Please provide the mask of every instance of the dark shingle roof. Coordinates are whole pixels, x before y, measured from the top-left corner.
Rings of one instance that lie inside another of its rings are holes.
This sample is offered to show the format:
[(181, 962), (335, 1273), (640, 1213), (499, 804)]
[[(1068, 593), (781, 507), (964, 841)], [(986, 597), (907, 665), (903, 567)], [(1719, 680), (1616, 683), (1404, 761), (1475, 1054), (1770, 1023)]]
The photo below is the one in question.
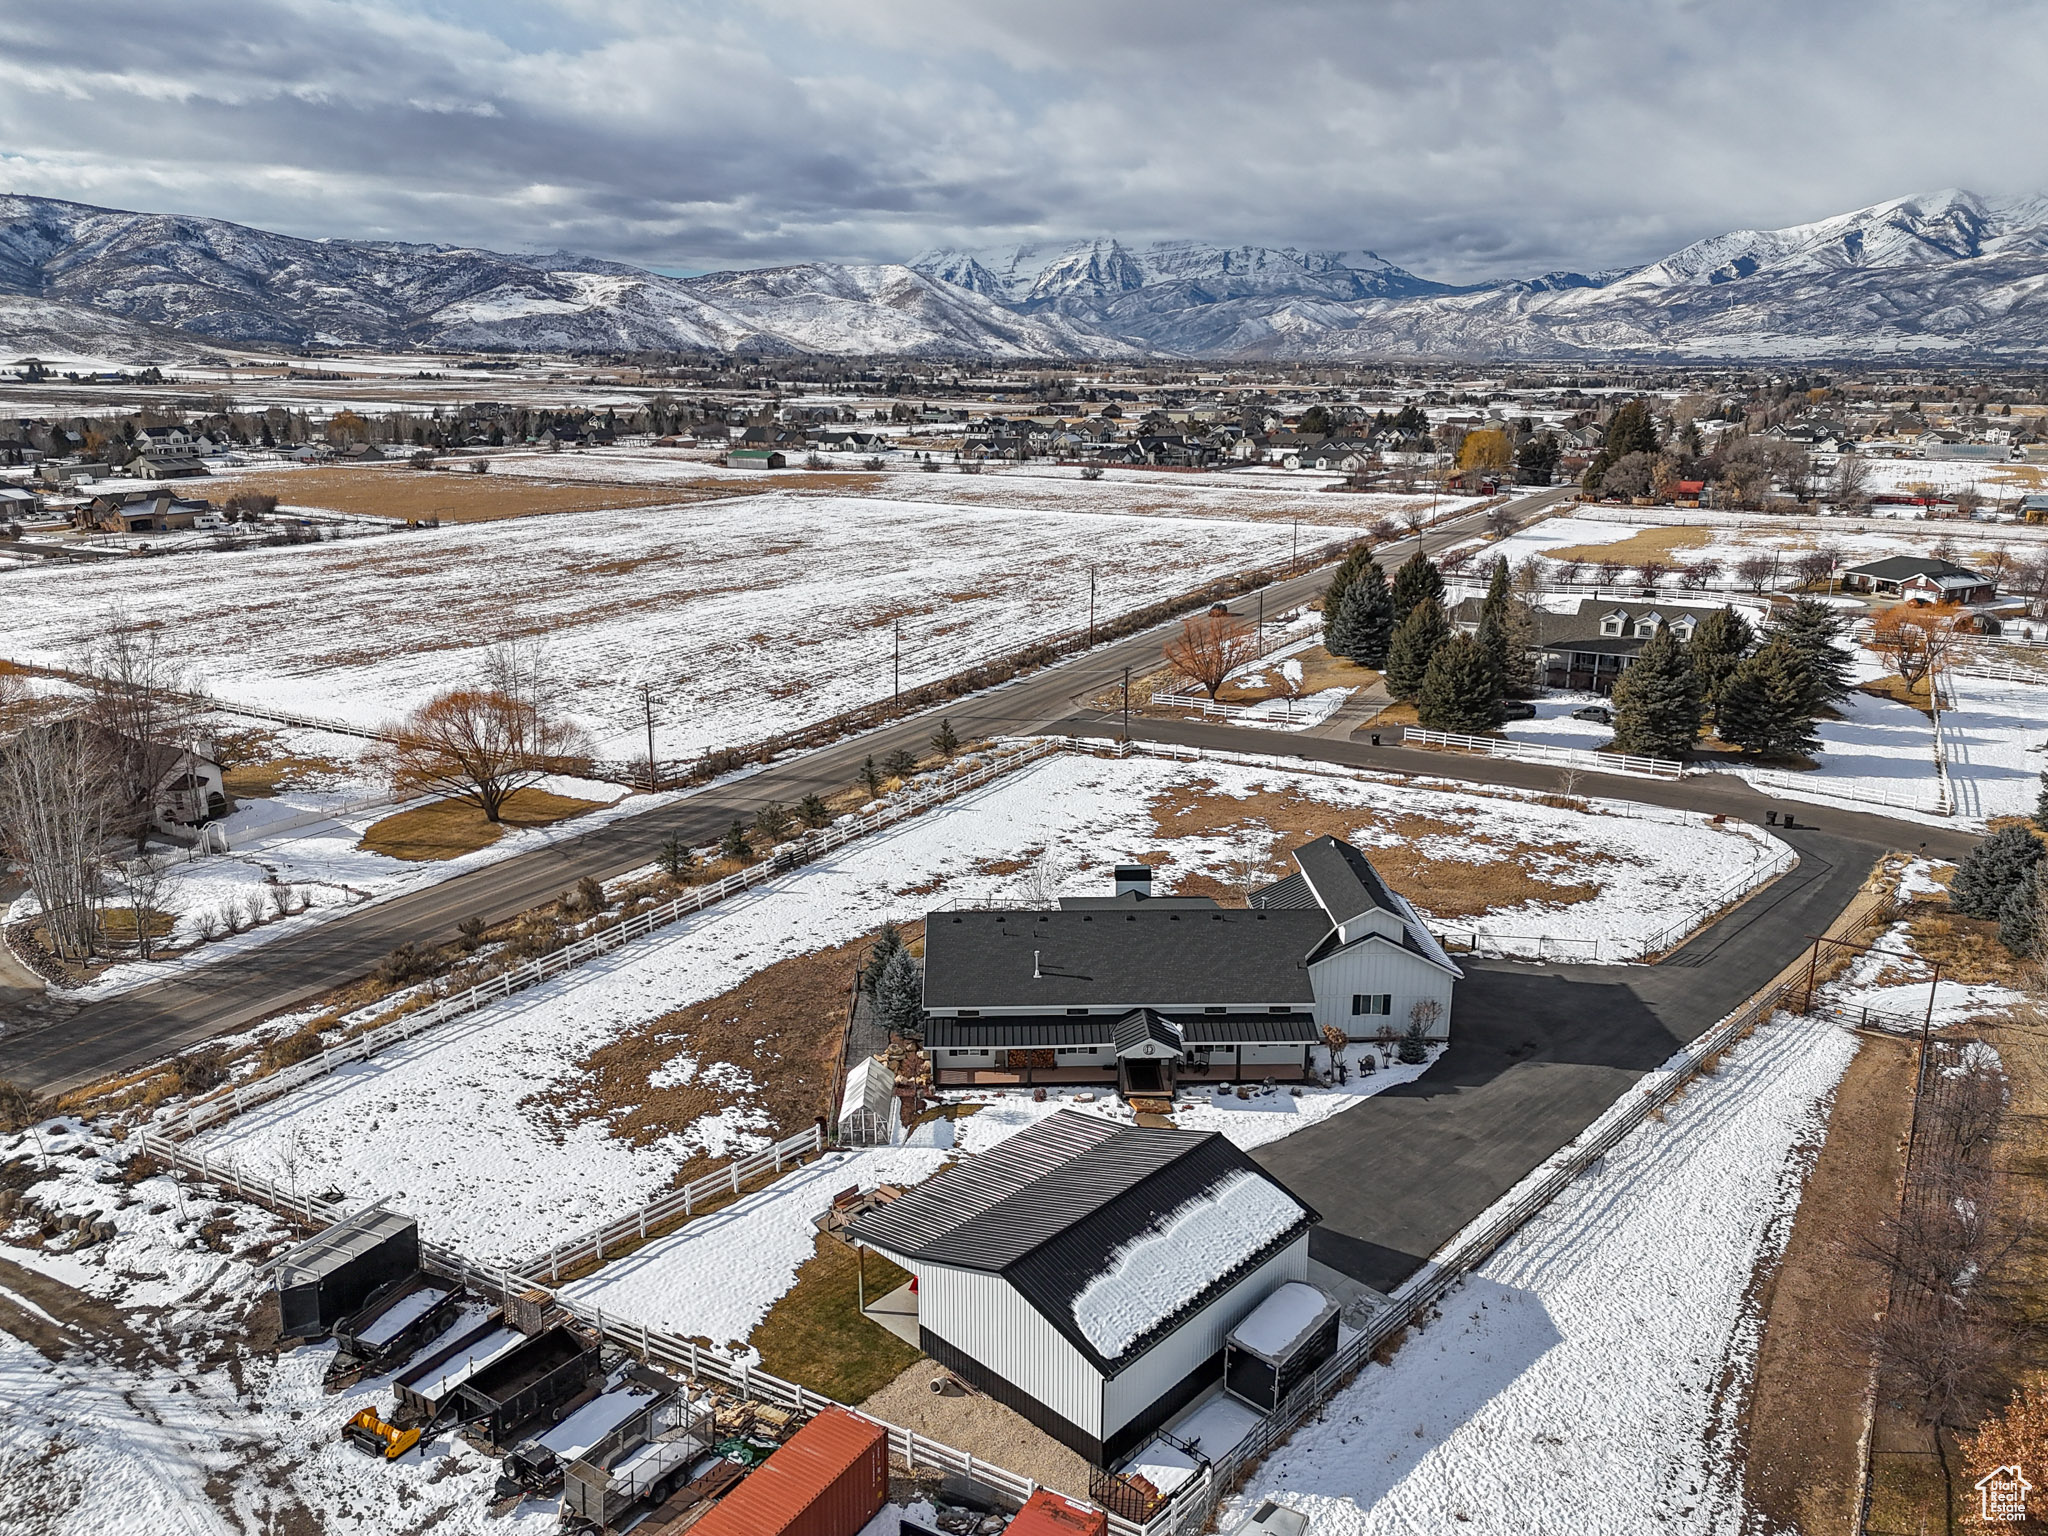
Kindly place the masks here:
[(1129, 910), (934, 914), (927, 922), (924, 999), (927, 1009), (1024, 1007), (1049, 1010), (1068, 1006), (1125, 1007), (1167, 1004), (1313, 1004), (1305, 957), (1330, 926), (1320, 910), (1257, 912), (1238, 909), (1177, 910), (1142, 902)]
[(1126, 910), (1142, 905), (1148, 908), (1216, 909), (1218, 904), (1213, 898), (1205, 896), (1186, 896), (1148, 895), (1134, 890), (1119, 895), (1105, 896), (1061, 896), (1058, 903), (1061, 910), (1098, 910), (1107, 909)]
[[(856, 1217), (848, 1229), (855, 1238), (899, 1256), (1001, 1275), (1105, 1376), (1145, 1351), (1152, 1341), (1315, 1223), (1318, 1215), (1220, 1134), (1125, 1126), (1064, 1110), (883, 1206)], [(1243, 1172), (1260, 1178), (1301, 1213), (1279, 1238), (1248, 1255), (1196, 1297), (1159, 1319), (1112, 1360), (1099, 1353), (1074, 1320), (1074, 1301), (1122, 1248), (1171, 1214)]]
[(1388, 911), (1399, 917), (1404, 915), (1365, 856), (1349, 844), (1327, 835), (1318, 837), (1293, 851), (1299, 869), (1330, 921), (1340, 925), (1370, 910)]
[(1982, 581), (1978, 573), (1947, 560), (1933, 557), (1898, 555), (1849, 568), (1846, 574), (1865, 576), (1876, 580), (1899, 581), (1923, 575), (1931, 577), (1962, 576)]

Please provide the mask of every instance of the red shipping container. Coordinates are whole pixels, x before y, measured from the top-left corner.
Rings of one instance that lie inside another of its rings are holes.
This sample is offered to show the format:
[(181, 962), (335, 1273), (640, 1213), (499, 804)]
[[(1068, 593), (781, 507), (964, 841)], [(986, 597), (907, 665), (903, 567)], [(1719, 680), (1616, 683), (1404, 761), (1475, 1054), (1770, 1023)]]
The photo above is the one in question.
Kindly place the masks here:
[(880, 1511), (887, 1494), (888, 1454), (886, 1431), (876, 1424), (839, 1408), (827, 1408), (803, 1427), (692, 1528), (693, 1536), (855, 1536)]
[(1033, 1493), (1006, 1529), (1005, 1536), (1107, 1536), (1108, 1516), (1103, 1510), (1075, 1503), (1042, 1488)]

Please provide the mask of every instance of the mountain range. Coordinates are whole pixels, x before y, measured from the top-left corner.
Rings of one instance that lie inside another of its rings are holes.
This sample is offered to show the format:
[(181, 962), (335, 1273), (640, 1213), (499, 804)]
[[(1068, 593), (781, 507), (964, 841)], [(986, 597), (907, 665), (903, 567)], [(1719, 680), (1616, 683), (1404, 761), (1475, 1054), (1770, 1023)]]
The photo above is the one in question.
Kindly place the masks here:
[(214, 348), (318, 347), (586, 352), (657, 351), (1065, 359), (1341, 360), (1409, 356), (1527, 359), (1628, 356), (1682, 359), (1924, 357), (2036, 359), (2048, 345), (2048, 198), (1995, 200), (1951, 190), (1889, 201), (1800, 227), (1713, 235), (1643, 267), (1454, 286), (1419, 277), (1372, 253), (1167, 241), (1138, 245), (1105, 236), (1062, 243), (930, 251), (906, 264), (803, 264), (682, 278), (566, 253), (513, 255), (468, 247), (289, 237), (213, 219), (116, 211), (38, 197), (0, 195), (0, 361), (37, 353), (169, 362)]

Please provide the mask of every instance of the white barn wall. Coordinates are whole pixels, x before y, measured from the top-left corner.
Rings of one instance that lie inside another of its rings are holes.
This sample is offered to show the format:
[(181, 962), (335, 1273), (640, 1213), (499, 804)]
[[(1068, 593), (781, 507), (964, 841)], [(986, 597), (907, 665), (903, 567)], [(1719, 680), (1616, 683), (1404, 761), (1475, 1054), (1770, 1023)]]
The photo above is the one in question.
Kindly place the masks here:
[[(1412, 1006), (1428, 998), (1441, 1004), (1442, 1012), (1430, 1038), (1448, 1039), (1454, 978), (1437, 966), (1406, 949), (1389, 944), (1369, 943), (1355, 948), (1340, 950), (1309, 967), (1316, 995), (1315, 1015), (1318, 1025), (1335, 1026), (1357, 1039), (1375, 1035), (1384, 1024), (1405, 1033)], [(1386, 1016), (1355, 1016), (1350, 1012), (1353, 994), (1383, 994), (1392, 996), (1392, 1012)]]
[(1307, 1280), (1309, 1234), (1305, 1234), (1246, 1276), (1104, 1385), (1101, 1435), (1106, 1441), (1207, 1360), (1221, 1352), (1229, 1332), (1277, 1286), (1289, 1280)]
[(1102, 1379), (1091, 1364), (999, 1275), (895, 1258), (895, 1262), (918, 1275), (919, 1323), (1091, 1435), (1102, 1436)]

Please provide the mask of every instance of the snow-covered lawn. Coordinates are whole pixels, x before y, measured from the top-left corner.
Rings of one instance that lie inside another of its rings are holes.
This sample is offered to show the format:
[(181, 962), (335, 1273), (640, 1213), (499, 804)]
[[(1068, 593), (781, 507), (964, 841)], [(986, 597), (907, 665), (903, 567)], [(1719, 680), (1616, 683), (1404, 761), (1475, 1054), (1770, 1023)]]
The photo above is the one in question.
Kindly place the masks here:
[(644, 749), (640, 683), (653, 687), (658, 752), (670, 758), (761, 737), (884, 696), (893, 685), (896, 625), (902, 625), (902, 682), (912, 685), (1088, 621), (1091, 567), (1099, 617), (1138, 607), (1232, 570), (1285, 558), (1293, 547), (1287, 526), (1241, 520), (773, 493), (730, 500), (446, 527), (369, 540), (107, 566), (53, 565), (7, 575), (8, 653), (15, 659), (65, 665), (87, 650), (113, 607), (174, 630), (221, 698), (362, 724), (386, 722), (439, 690), (474, 680), (490, 643), (544, 635), (567, 706), (589, 724), (601, 755), (638, 756)]
[(1313, 1536), (1433, 1531), (1615, 1533), (1736, 1529), (1741, 1510), (1733, 1437), (1739, 1394), (1723, 1395), (1724, 1379), (1747, 1380), (1758, 1321), (1744, 1303), (1755, 1269), (1780, 1252), (1824, 1123), (1830, 1094), (1857, 1048), (1853, 1035), (1830, 1023), (1782, 1016), (1739, 1046), (1667, 1111), (1632, 1134), (1443, 1302), (1386, 1365), (1371, 1365), (1285, 1446), (1267, 1456), (1220, 1523), (1228, 1529), (1266, 1496), (1310, 1515)]
[(1572, 718), (1575, 711), (1594, 706), (1612, 709), (1612, 700), (1596, 693), (1548, 692), (1531, 701), (1537, 712), (1534, 719), (1505, 722), (1500, 733), (1513, 740), (1585, 750), (1597, 750), (1608, 746), (1613, 740), (1612, 725)]
[(2012, 682), (1950, 672), (1947, 676), (1956, 707), (1943, 711), (1942, 724), (1959, 815), (1981, 823), (1995, 817), (2032, 814), (2041, 791), (2043, 772), (2048, 763), (2048, 679), (2041, 684)]
[[(668, 1186), (676, 1170), (698, 1153), (728, 1157), (768, 1139), (744, 1070), (735, 1066), (725, 1106), (636, 1149), (608, 1135), (604, 1123), (549, 1106), (548, 1096), (576, 1097), (583, 1059), (606, 1043), (686, 1006), (720, 995), (770, 964), (857, 938), (887, 918), (910, 919), (950, 902), (1022, 901), (1035, 872), (1012, 873), (1043, 852), (1070, 891), (1096, 890), (1113, 862), (1140, 856), (1157, 866), (1165, 890), (1193, 876), (1233, 883), (1293, 842), (1258, 820), (1237, 821), (1234, 805), (1265, 793), (1336, 809), (1364, 846), (1405, 844), (1437, 859), (1517, 861), (1546, 881), (1596, 881), (1591, 899), (1552, 908), (1534, 900), (1477, 919), (1497, 932), (1630, 940), (1664, 927), (1707, 869), (1739, 868), (1777, 846), (1756, 828), (1644, 819), (1599, 801), (1590, 814), (1361, 774), (1305, 774), (1282, 767), (1062, 754), (653, 935), (582, 968), (319, 1080), (206, 1134), (200, 1145), (315, 1192), (334, 1187), (364, 1198), (383, 1194), (419, 1218), (427, 1235), (483, 1260), (520, 1259), (590, 1225), (621, 1216)], [(1237, 1132), (1249, 1146), (1342, 1106), (1343, 1092), (1330, 1101), (1199, 1103), (1187, 1123)], [(1213, 830), (1181, 836), (1160, 819), (1169, 803), (1206, 806), (1222, 819)], [(1429, 819), (1425, 831), (1399, 831), (1409, 814)], [(1386, 1071), (1351, 1092), (1397, 1080)], [(687, 1032), (678, 1026), (677, 1053), (688, 1054)]]

